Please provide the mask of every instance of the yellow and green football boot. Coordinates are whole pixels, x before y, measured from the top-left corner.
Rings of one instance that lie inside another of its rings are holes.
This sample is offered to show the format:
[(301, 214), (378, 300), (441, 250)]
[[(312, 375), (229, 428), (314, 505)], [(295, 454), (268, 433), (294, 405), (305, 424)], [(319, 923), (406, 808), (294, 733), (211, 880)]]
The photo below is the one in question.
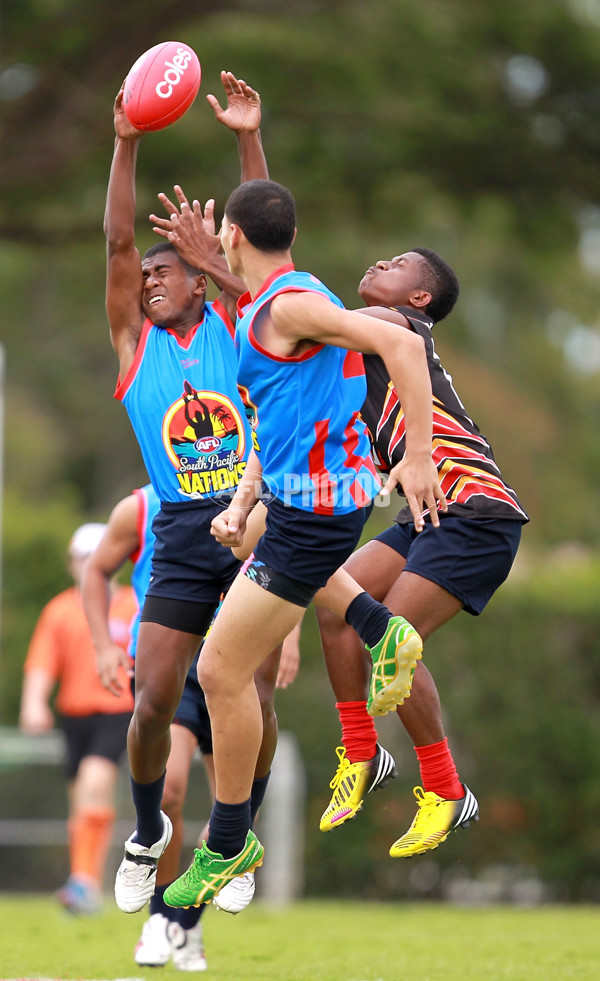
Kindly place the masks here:
[(206, 842), (202, 842), (202, 847), (195, 849), (194, 859), (189, 869), (165, 890), (164, 901), (168, 906), (188, 908), (191, 906), (198, 907), (211, 901), (227, 883), (233, 879), (262, 865), (264, 848), (251, 829), (247, 835), (245, 846), (239, 854), (228, 859), (208, 849)]
[(416, 663), (422, 656), (423, 645), (420, 635), (403, 616), (395, 616), (390, 619), (385, 633), (381, 640), (372, 648), (367, 647), (373, 662), (370, 690), (367, 705), (367, 712), (372, 716), (383, 716), (400, 705), (409, 697)]

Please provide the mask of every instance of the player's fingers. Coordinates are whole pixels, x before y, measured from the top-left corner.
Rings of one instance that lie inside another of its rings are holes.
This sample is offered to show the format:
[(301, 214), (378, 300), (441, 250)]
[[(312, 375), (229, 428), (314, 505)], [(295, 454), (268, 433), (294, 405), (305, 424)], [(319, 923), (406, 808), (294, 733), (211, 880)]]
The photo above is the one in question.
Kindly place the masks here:
[(398, 484), (397, 478), (391, 472), (384, 485), (381, 489), (380, 494), (385, 497), (390, 495), (395, 488)]
[(208, 102), (212, 108), (218, 119), (220, 115), (222, 115), (224, 111), (221, 106), (217, 98), (212, 94), (207, 94), (206, 98)]
[(414, 520), (415, 529), (419, 532), (423, 530), (424, 524), (422, 502), (413, 494), (407, 494), (407, 502)]
[(163, 229), (169, 229), (171, 224), (171, 220), (160, 216), (158, 216), (153, 213), (149, 215), (149, 219), (153, 224), (158, 226)]
[(439, 527), (440, 521), (438, 512), (437, 507), (437, 502), (435, 498), (430, 498), (425, 502), (427, 507), (429, 510), (431, 522), (434, 527)]
[(165, 209), (170, 215), (177, 211), (177, 206), (162, 192), (158, 193), (158, 198)]
[(189, 207), (189, 203), (187, 197), (184, 192), (180, 185), (174, 185), (174, 190), (179, 202), (181, 206), (185, 205)]

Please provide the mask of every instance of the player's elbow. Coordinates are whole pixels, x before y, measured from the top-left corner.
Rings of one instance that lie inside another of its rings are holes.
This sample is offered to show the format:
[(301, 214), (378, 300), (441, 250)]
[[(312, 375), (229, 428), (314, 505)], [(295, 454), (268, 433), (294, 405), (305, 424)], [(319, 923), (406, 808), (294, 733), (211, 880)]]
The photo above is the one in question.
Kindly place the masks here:
[(132, 251), (135, 246), (134, 236), (129, 232), (121, 232), (113, 228), (105, 222), (104, 226), (104, 230), (107, 246), (107, 255), (109, 262), (112, 257), (117, 257)]

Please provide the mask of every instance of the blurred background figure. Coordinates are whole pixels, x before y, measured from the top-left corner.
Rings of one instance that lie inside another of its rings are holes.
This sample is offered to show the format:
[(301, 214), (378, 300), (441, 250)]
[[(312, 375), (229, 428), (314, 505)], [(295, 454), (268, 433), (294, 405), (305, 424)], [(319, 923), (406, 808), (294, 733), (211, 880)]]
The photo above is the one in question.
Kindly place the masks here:
[[(53, 728), (56, 721), (50, 698), (58, 685), (55, 703), (58, 724), (64, 733), (66, 755), (65, 770), (68, 783), (69, 876), (66, 883), (55, 895), (68, 912), (91, 915), (100, 908), (105, 863), (110, 845), (115, 816), (114, 797), (119, 762), (126, 749), (126, 737), (133, 706), (126, 670), (122, 666), (123, 686), (119, 698), (105, 689), (98, 675), (95, 653), (80, 594), (80, 582), (83, 565), (102, 537), (106, 525), (89, 522), (78, 528), (72, 536), (67, 552), (68, 566), (74, 585), (55, 596), (43, 609), (32, 636), (25, 663), (19, 722), (22, 730), (29, 734), (40, 734)], [(137, 608), (132, 587), (113, 585), (110, 609), (111, 636), (119, 646), (126, 650), (129, 638), (129, 625)]]

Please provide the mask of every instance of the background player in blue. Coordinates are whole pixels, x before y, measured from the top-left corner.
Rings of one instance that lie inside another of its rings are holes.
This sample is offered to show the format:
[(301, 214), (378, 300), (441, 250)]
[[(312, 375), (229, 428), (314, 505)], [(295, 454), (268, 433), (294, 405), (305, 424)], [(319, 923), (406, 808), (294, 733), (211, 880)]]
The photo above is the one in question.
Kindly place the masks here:
[[(300, 619), (302, 612), (357, 544), (364, 521), (364, 513), (378, 489), (365, 427), (358, 415), (366, 392), (360, 349), (383, 355), (406, 404), (408, 453), (389, 481), (401, 479), (418, 528), (422, 527), (422, 511), (445, 506), (431, 459), (431, 390), (422, 341), (409, 333), (388, 357), (392, 330), (373, 336), (363, 316), (349, 311), (315, 277), (294, 271), (290, 250), (295, 234), (295, 205), (288, 190), (271, 181), (257, 180), (241, 186), (228, 198), (221, 233), (221, 242), (231, 271), (242, 276), (249, 290), (239, 303), (240, 384), (247, 389), (259, 417), (256, 435), (261, 461), (254, 453), (229, 509), (213, 520), (213, 534), (227, 545), (240, 545), (248, 511), (258, 500), (257, 479), (265, 479), (275, 496), (268, 504), (267, 528), (244, 575), (237, 576), (200, 658), (199, 677), (207, 698), (212, 723), (217, 795), (210, 820), (209, 837), (188, 872), (165, 892), (165, 901), (178, 907), (208, 902), (232, 877), (261, 863), (264, 850), (250, 829), (250, 785), (260, 741), (261, 722), (252, 677), (273, 644), (279, 643)], [(374, 704), (384, 687), (388, 659), (398, 675), (396, 655), (402, 644), (396, 632), (390, 643), (390, 614), (348, 578), (338, 605), (368, 643), (374, 658), (374, 677), (380, 670), (383, 680), (372, 691)]]
[[(196, 746), (200, 748), (211, 792), (214, 798), (214, 772), (210, 723), (203, 694), (198, 684), (194, 661), (185, 683), (184, 692), (171, 726), (171, 747), (167, 766), (162, 806), (173, 824), (173, 836), (158, 865), (156, 890), (150, 902), (150, 915), (144, 926), (134, 954), (137, 963), (144, 966), (161, 966), (171, 961), (179, 970), (202, 971), (207, 968), (199, 910), (174, 910), (163, 903), (162, 895), (166, 887), (178, 875), (183, 833), (183, 809), (192, 759)], [(129, 559), (134, 563), (131, 578), (139, 608), (130, 628), (131, 641), (127, 655), (135, 660), (140, 614), (149, 581), (154, 538), (151, 524), (161, 505), (150, 483), (119, 502), (112, 510), (102, 540), (85, 565), (82, 586), (82, 597), (97, 656), (98, 671), (105, 687), (118, 697), (122, 692), (120, 667), (130, 667), (123, 651), (112, 642), (107, 627), (107, 599), (112, 578)]]
[[(132, 677), (131, 663), (135, 658), (140, 615), (149, 581), (154, 540), (152, 522), (161, 504), (149, 483), (132, 493), (113, 508), (99, 543), (84, 567), (81, 589), (82, 598), (96, 652), (98, 672), (105, 687), (116, 696), (123, 694), (123, 670)], [(150, 913), (135, 951), (135, 961), (142, 966), (162, 966), (172, 958), (175, 967), (182, 970), (203, 971), (207, 967), (199, 918), (205, 907), (182, 910), (167, 906), (163, 900), (164, 891), (178, 874), (183, 835), (183, 811), (192, 760), (196, 747), (200, 749), (213, 800), (215, 786), (210, 721), (203, 692), (198, 683), (196, 655), (186, 678), (183, 694), (171, 727), (171, 748), (167, 765), (162, 807), (173, 823), (173, 838), (158, 863), (156, 890), (150, 901)], [(130, 626), (130, 642), (127, 653), (113, 641), (110, 633), (109, 612), (112, 580), (128, 559), (133, 563), (131, 578), (139, 608)], [(215, 900), (215, 905), (228, 912), (237, 913), (250, 901), (254, 892), (254, 876), (247, 874), (231, 881)], [(299, 662), (299, 635), (294, 632), (284, 641), (277, 679), (277, 687), (287, 687), (295, 678)], [(201, 838), (208, 834), (205, 826)]]
[[(86, 614), (96, 649), (99, 674), (106, 688), (118, 696), (123, 692), (120, 666), (130, 673), (130, 658), (135, 659), (139, 613), (143, 604), (149, 579), (154, 538), (151, 523), (159, 509), (160, 503), (150, 484), (134, 491), (113, 508), (100, 543), (86, 563), (81, 590)], [(202, 972), (207, 967), (201, 926), (199, 920), (204, 907), (187, 910), (170, 908), (163, 901), (163, 892), (178, 874), (183, 834), (183, 810), (192, 758), (197, 746), (201, 751), (211, 793), (214, 800), (214, 771), (210, 722), (203, 693), (198, 683), (195, 657), (186, 679), (183, 695), (171, 726), (171, 748), (167, 765), (162, 807), (172, 821), (173, 836), (158, 865), (156, 890), (150, 902), (150, 915), (144, 926), (134, 954), (137, 963), (144, 966), (161, 966), (171, 960), (177, 969)], [(134, 587), (139, 608), (130, 629), (131, 641), (127, 654), (113, 642), (109, 631), (108, 612), (111, 580), (129, 558), (133, 564), (131, 582)], [(218, 898), (220, 909), (237, 913), (241, 901), (246, 902), (248, 890), (253, 893), (253, 879), (247, 876), (231, 882)], [(293, 679), (299, 658), (298, 637), (290, 637), (284, 645), (276, 687), (285, 687)]]
[[(135, 912), (148, 902), (154, 891), (157, 863), (172, 837), (171, 821), (159, 810), (170, 746), (170, 725), (182, 693), (186, 675), (223, 592), (235, 577), (239, 564), (227, 549), (222, 549), (210, 535), (211, 518), (223, 507), (222, 495), (236, 486), (245, 468), (251, 434), (237, 387), (231, 316), (241, 285), (216, 252), (204, 254), (203, 272), (186, 264), (167, 242), (152, 247), (141, 260), (135, 245), (135, 165), (141, 133), (131, 126), (123, 111), (121, 90), (114, 103), (115, 144), (106, 202), (107, 274), (106, 307), (120, 374), (116, 395), (127, 407), (149, 475), (162, 503), (153, 527), (156, 537), (150, 585), (141, 618), (136, 661), (136, 702), (128, 739), (132, 794), (137, 816), (136, 829), (128, 841), (115, 884), (116, 903), (126, 912)], [(243, 179), (267, 173), (259, 135), (260, 99), (250, 87), (230, 73), (221, 73), (228, 103), (224, 111), (213, 96), (209, 97), (218, 119), (237, 134)], [(276, 722), (273, 705), (276, 662), (262, 668), (263, 750), (269, 766), (276, 746)], [(188, 421), (207, 411), (211, 429), (199, 436)], [(205, 302), (206, 272), (223, 292), (214, 303)], [(253, 782), (254, 804), (258, 808), (266, 787), (266, 774)]]
[[(425, 340), (433, 397), (433, 433), (432, 454), (449, 507), (435, 529), (428, 520), (424, 532), (415, 536), (408, 508), (400, 511), (392, 526), (352, 555), (344, 567), (370, 593), (415, 625), (424, 640), (463, 609), (477, 616), (508, 575), (519, 544), (522, 524), (528, 519), (514, 491), (504, 482), (488, 442), (466, 411), (436, 353), (432, 335), (433, 326), (451, 312), (458, 295), (458, 279), (445, 261), (433, 251), (419, 248), (370, 266), (359, 284), (359, 295), (366, 305), (360, 312), (370, 317), (376, 330), (383, 321), (394, 324), (400, 335), (411, 330)], [(341, 761), (331, 785), (334, 794), (321, 819), (321, 830), (330, 831), (357, 815), (368, 792), (377, 787), (376, 760), (377, 732), (366, 707), (370, 668), (358, 636), (342, 619), (325, 610), (317, 610), (325, 659), (340, 715), (343, 746), (337, 751)], [(460, 781), (444, 731), (439, 696), (430, 673), (421, 662), (416, 667), (411, 698), (398, 708), (398, 716), (412, 739), (421, 770), (422, 787), (415, 788), (418, 810), (411, 828), (390, 847), (391, 857), (407, 857), (439, 846), (453, 830), (477, 818), (478, 808), (473, 793)], [(404, 453), (404, 423), (401, 404), (382, 359), (366, 355), (367, 397), (362, 412), (371, 433), (375, 456), (383, 472), (389, 472)]]

